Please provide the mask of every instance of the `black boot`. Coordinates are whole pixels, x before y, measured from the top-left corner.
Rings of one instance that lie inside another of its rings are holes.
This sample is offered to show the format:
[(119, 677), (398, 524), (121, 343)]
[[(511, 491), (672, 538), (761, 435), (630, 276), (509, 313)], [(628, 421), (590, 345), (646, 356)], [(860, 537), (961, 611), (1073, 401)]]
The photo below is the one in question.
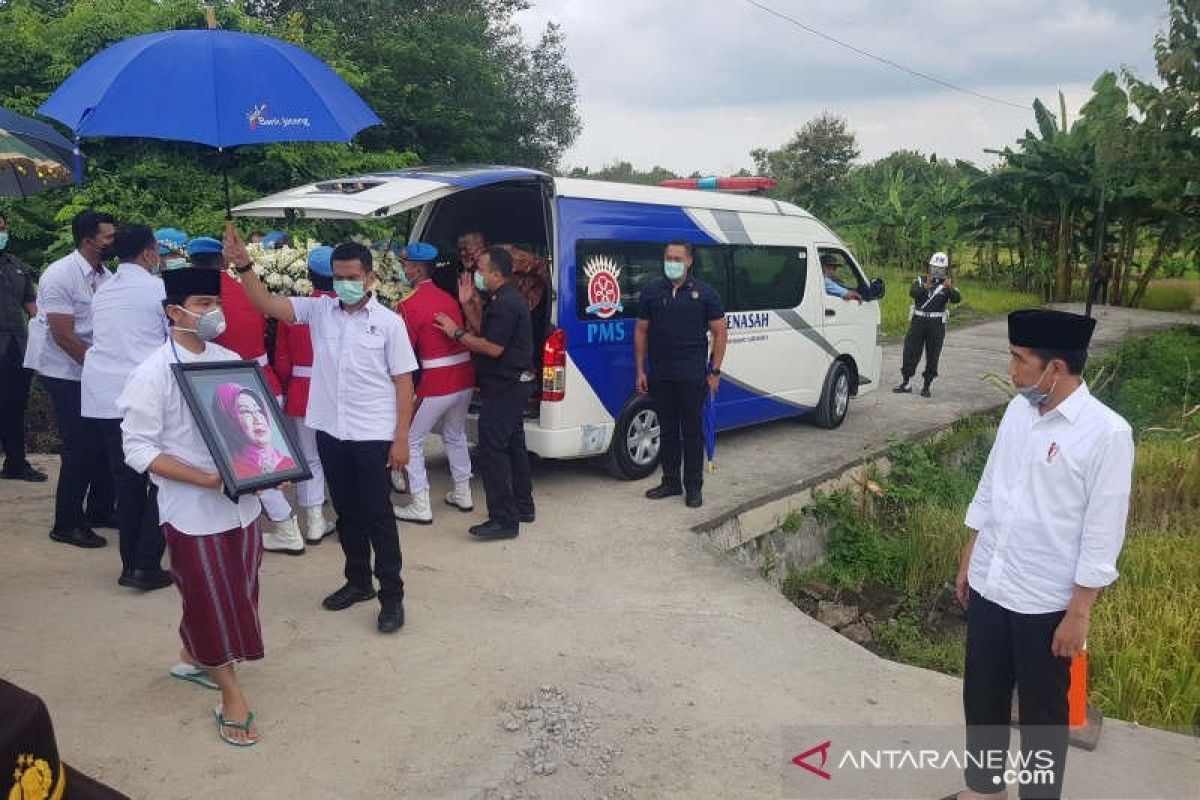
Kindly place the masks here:
[(931, 396), (930, 386), (932, 381), (926, 380), (920, 393), (921, 396), (925, 398), (930, 398)]
[(911, 393), (912, 389), (909, 385), (909, 378), (904, 378), (901, 384), (893, 388), (893, 393)]

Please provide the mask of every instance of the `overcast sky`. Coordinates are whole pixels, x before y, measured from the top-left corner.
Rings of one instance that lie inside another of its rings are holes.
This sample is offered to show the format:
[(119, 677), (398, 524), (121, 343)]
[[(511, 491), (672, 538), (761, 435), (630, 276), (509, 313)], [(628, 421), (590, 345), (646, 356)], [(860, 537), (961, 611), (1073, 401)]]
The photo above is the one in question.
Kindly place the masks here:
[[(564, 27), (569, 61), (577, 78), (583, 131), (561, 165), (599, 167), (623, 159), (644, 170), (657, 164), (682, 173), (724, 174), (753, 165), (748, 152), (757, 146), (778, 147), (809, 119), (827, 110), (847, 118), (866, 161), (903, 148), (988, 163), (984, 148), (1004, 147), (1033, 124), (1031, 112), (952, 92), (836, 46), (740, 0), (531, 0), (534, 6), (517, 17), (527, 34), (534, 37), (549, 20)], [(1153, 77), (1153, 38), (1166, 22), (1165, 0), (759, 0), (767, 6), (847, 42), (943, 80), (1028, 107), (1037, 96), (1057, 110), (1057, 90), (1064, 90), (1071, 116), (1088, 97), (1091, 83), (1104, 70), (1127, 66), (1145, 78)]]

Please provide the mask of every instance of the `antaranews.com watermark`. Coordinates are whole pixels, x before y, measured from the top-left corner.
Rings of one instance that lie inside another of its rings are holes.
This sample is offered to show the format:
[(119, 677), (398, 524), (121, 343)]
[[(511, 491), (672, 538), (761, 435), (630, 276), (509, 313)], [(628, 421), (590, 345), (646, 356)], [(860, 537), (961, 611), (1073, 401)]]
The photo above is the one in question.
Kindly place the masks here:
[[(1020, 792), (1037, 797), (1039, 788), (1051, 795), (1060, 784), (1060, 774), (1068, 778), (1072, 769), (1087, 770), (1079, 755), (1068, 750), (1063, 764), (1059, 763), (1054, 729), (1027, 729), (1026, 749), (1021, 748), (1021, 734), (1007, 727), (975, 727), (969, 748), (964, 726), (899, 726), (853, 727), (787, 727), (783, 737), (783, 797), (856, 800), (944, 797), (966, 787), (966, 774), (971, 774), (976, 791), (1008, 791), (1013, 798)], [(1089, 781), (1088, 797), (1097, 800), (1194, 800), (1194, 792), (1185, 787), (1199, 785), (1180, 780), (1174, 793), (1148, 780), (1135, 770), (1121, 770), (1103, 781)], [(1195, 741), (1194, 758), (1182, 757), (1176, 768), (1181, 772), (1200, 770), (1200, 739)]]

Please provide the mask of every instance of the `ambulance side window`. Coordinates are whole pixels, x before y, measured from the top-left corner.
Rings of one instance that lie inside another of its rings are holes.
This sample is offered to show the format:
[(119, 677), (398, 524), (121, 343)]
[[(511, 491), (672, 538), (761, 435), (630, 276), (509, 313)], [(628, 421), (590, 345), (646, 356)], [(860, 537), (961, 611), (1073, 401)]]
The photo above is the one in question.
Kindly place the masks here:
[(757, 246), (738, 245), (730, 247), (732, 298), (726, 310), (732, 312), (742, 311), (794, 309), (803, 301), (808, 265), (808, 247)]

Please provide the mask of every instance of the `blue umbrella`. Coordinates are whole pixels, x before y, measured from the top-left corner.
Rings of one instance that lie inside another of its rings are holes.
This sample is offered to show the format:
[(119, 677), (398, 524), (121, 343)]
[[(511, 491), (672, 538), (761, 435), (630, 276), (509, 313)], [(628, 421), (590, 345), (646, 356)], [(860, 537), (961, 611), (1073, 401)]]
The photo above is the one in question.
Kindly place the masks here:
[(62, 121), (80, 137), (138, 137), (195, 142), (221, 149), (243, 145), (290, 141), (349, 141), (361, 129), (381, 122), (371, 109), (332, 69), (302, 48), (268, 37), (225, 30), (181, 30), (146, 34), (118, 42), (84, 62), (41, 106), (38, 113)]
[(73, 159), (73, 144), (48, 124), (0, 108), (0, 196), (24, 197), (52, 187), (71, 183), (70, 165)]
[(707, 390), (703, 408), (703, 423), (706, 455), (709, 471), (715, 471), (716, 422), (715, 401), (715, 393)]

